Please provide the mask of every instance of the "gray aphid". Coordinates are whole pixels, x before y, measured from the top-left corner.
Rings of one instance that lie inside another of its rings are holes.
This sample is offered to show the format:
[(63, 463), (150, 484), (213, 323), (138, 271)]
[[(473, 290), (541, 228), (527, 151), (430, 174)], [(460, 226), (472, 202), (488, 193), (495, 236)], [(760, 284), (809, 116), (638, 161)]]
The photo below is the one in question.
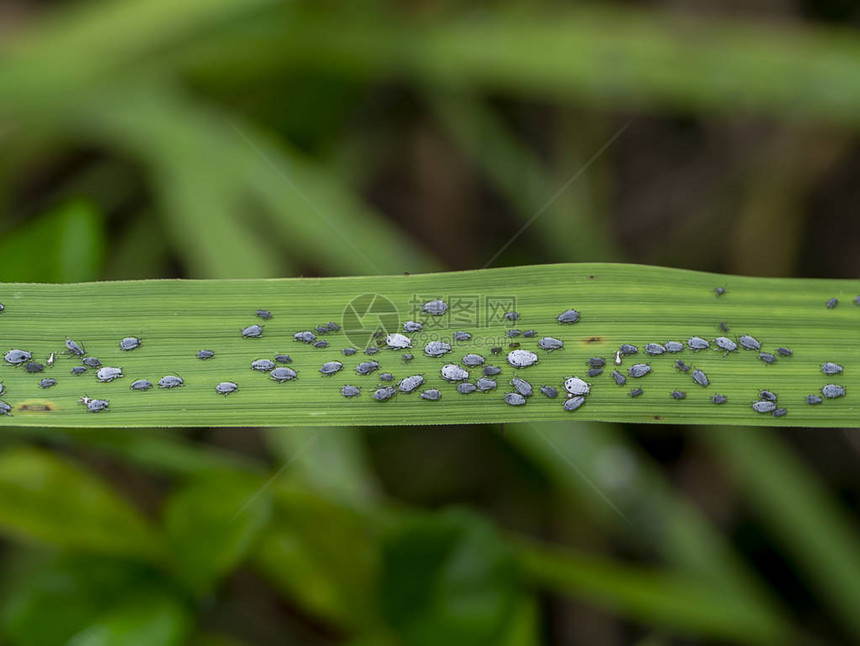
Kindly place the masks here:
[(516, 337), (521, 335), (521, 331), (517, 329), (510, 329), (506, 331), (506, 336), (510, 338)]
[(719, 328), (723, 331), (721, 332), (727, 333), (731, 330), (730, 329), (724, 320), (719, 323)]
[(336, 361), (330, 361), (326, 362), (321, 366), (320, 371), (323, 375), (331, 375), (342, 370), (343, 366), (342, 362)]
[(826, 362), (821, 365), (821, 372), (825, 375), (832, 375), (839, 374), (843, 372), (843, 367), (839, 364), (831, 362)]
[(525, 380), (515, 375), (510, 382), (517, 392), (526, 397), (529, 397), (533, 395), (533, 389), (531, 384)]
[(51, 387), (56, 385), (57, 381), (53, 378), (45, 378), (39, 381), (39, 386), (44, 389)]
[(331, 331), (338, 331), (340, 330), (340, 326), (336, 323), (332, 321), (329, 321), (326, 327)]
[(832, 399), (844, 396), (845, 394), (845, 387), (840, 385), (832, 384), (826, 384), (821, 390), (822, 394), (824, 397)]
[(599, 368), (604, 367), (606, 363), (605, 359), (599, 357), (595, 357), (587, 360), (586, 364), (593, 368)]
[(476, 385), (477, 389), (482, 392), (486, 392), (497, 389), (497, 384), (496, 380), (486, 377), (482, 377), (477, 380)]
[(759, 357), (764, 363), (772, 364), (776, 362), (776, 358), (773, 354), (765, 352), (760, 352)]
[(535, 336), (536, 336), (537, 332), (534, 330), (530, 329), (530, 330), (523, 331), (523, 337), (527, 338), (531, 338)]
[(87, 408), (89, 412), (96, 413), (109, 409), (109, 401), (100, 399), (88, 399), (86, 403)]
[(411, 353), (404, 353), (400, 356), (404, 362), (408, 362), (413, 360), (415, 356)]
[(209, 359), (214, 357), (214, 351), (210, 350), (199, 350), (196, 356), (198, 359), (205, 360)]
[(421, 391), (420, 398), (432, 401), (436, 401), (441, 398), (442, 394), (438, 389), (429, 389), (422, 392)]
[(469, 367), (475, 367), (481, 365), (485, 363), (484, 357), (478, 354), (468, 354), (463, 357), (462, 362), (465, 365)]
[(291, 356), (282, 354), (274, 355), (274, 361), (281, 364), (288, 364), (292, 362)]
[(672, 353), (677, 353), (683, 351), (684, 347), (683, 343), (676, 341), (668, 341), (665, 345), (666, 351)]
[(676, 400), (681, 400), (686, 398), (686, 393), (681, 391), (675, 390), (671, 392), (671, 397)]
[(708, 378), (704, 372), (698, 369), (694, 369), (691, 375), (692, 379), (699, 385), (703, 387), (707, 387), (710, 383)]
[(83, 374), (87, 372), (87, 367), (82, 365), (83, 366), (75, 366), (70, 370), (70, 374), (77, 376)]
[(44, 365), (40, 363), (36, 362), (30, 362), (25, 364), (24, 370), (29, 373), (36, 373), (44, 371)]
[(629, 344), (623, 344), (619, 347), (619, 351), (621, 355), (630, 355), (637, 354), (639, 350), (637, 346)]
[(838, 299), (834, 297), (826, 301), (826, 305), (827, 309), (834, 309), (838, 304)]
[(563, 405), (563, 409), (566, 411), (575, 411), (585, 403), (585, 398), (581, 396), (576, 396), (566, 400)]
[(419, 322), (415, 321), (407, 321), (403, 323), (403, 330), (408, 333), (412, 333), (417, 332), (423, 330), (423, 324)]
[(533, 365), (538, 362), (538, 355), (533, 352), (526, 350), (518, 349), (510, 352), (507, 356), (507, 360), (510, 365), (516, 368), (524, 368)]
[(341, 391), (342, 396), (349, 398), (354, 397), (360, 395), (360, 388), (356, 386), (347, 384), (347, 385), (342, 386)]
[(564, 381), (563, 385), (566, 391), (572, 395), (588, 395), (590, 392), (590, 384), (579, 378), (574, 376), (575, 377), (570, 377)]
[(318, 348), (326, 348), (330, 345), (329, 344), (326, 340), (317, 340), (317, 341), (313, 343), (313, 347)]
[(329, 332), (329, 328), (327, 326), (323, 325), (319, 325), (315, 327), (317, 334), (321, 334), (319, 335), (325, 334)]
[(470, 383), (461, 383), (457, 385), (457, 389), (458, 393), (463, 394), (469, 394), (475, 392), (477, 389), (477, 385)]
[(267, 372), (271, 370), (275, 367), (275, 363), (273, 361), (266, 359), (259, 359), (252, 362), (251, 369), (263, 372)]
[(294, 335), (294, 340), (310, 344), (316, 340), (316, 336), (313, 332), (309, 330), (297, 332)]
[(760, 390), (759, 396), (761, 400), (772, 401), (777, 402), (777, 395), (771, 391), (767, 390)]
[(226, 396), (238, 390), (238, 384), (231, 382), (220, 382), (215, 388), (217, 393)]
[(366, 361), (359, 364), (358, 365), (355, 370), (357, 374), (364, 375), (369, 374), (374, 371), (379, 369), (379, 363), (375, 361)]
[(733, 352), (737, 350), (737, 343), (726, 337), (721, 337), (716, 338), (714, 342), (719, 348), (725, 351), (725, 353)]
[(599, 376), (603, 373), (603, 369), (601, 368), (590, 368), (587, 372), (587, 376), (591, 378), (593, 378)]
[(777, 408), (777, 409), (773, 411), (773, 416), (776, 417), (781, 417), (787, 414), (787, 409), (783, 408)]
[(570, 309), (557, 316), (558, 323), (563, 324), (576, 323), (580, 318), (579, 312), (574, 309)]
[(375, 346), (370, 346), (365, 349), (364, 353), (369, 356), (375, 355), (379, 352), (379, 348)]
[(497, 375), (501, 373), (501, 368), (494, 366), (485, 366), (482, 371), (485, 376), (493, 376)]
[(613, 371), (612, 376), (615, 382), (618, 386), (622, 386), (626, 384), (627, 378), (617, 369)]
[(726, 293), (726, 289), (723, 287), (718, 287), (714, 289), (715, 295), (719, 297)]
[(440, 369), (441, 377), (447, 381), (451, 381), (452, 382), (465, 380), (469, 378), (469, 372), (465, 370), (458, 365), (454, 364), (447, 364)]
[(727, 402), (727, 397), (724, 395), (720, 394), (716, 394), (711, 398), (712, 403), (719, 405), (724, 404)]
[(123, 351), (130, 351), (135, 349), (141, 346), (141, 340), (136, 337), (125, 337), (120, 342), (120, 349)]
[(148, 380), (144, 379), (140, 379), (135, 381), (131, 383), (130, 389), (140, 391), (144, 391), (152, 388), (153, 384)]
[(628, 370), (628, 376), (635, 378), (640, 378), (646, 375), (651, 372), (651, 368), (649, 364), (633, 364)]
[(5, 386), (0, 381), (0, 395), (2, 395), (5, 391)]
[(662, 354), (666, 352), (666, 348), (662, 345), (658, 343), (647, 343), (644, 349), (645, 353), (653, 356)]
[(633, 388), (629, 393), (630, 398), (634, 398), (638, 397), (644, 393), (644, 390), (641, 388)]
[(421, 309), (428, 314), (437, 316), (442, 315), (447, 311), (448, 307), (446, 303), (440, 299), (425, 302)]
[(351, 356), (357, 353), (356, 349), (352, 347), (347, 347), (343, 349), (342, 348), (341, 353), (345, 356)]
[(263, 326), (256, 324), (243, 328), (242, 333), (243, 338), (258, 338), (262, 336), (263, 330)]
[(439, 357), (451, 351), (451, 346), (445, 342), (439, 341), (431, 341), (424, 347), (424, 352), (427, 356), (434, 357)]
[(509, 392), (504, 395), (504, 402), (512, 406), (520, 406), (526, 404), (526, 398), (520, 394), (515, 392)]
[(269, 372), (271, 380), (281, 383), (295, 379), (297, 376), (297, 372), (291, 368), (287, 367), (277, 367)]
[(82, 356), (86, 353), (82, 346), (73, 340), (67, 338), (65, 342), (65, 346), (67, 349), (63, 354), (71, 354), (77, 356)]
[(545, 395), (548, 398), (553, 399), (557, 398), (558, 394), (558, 390), (552, 386), (544, 385), (540, 389), (541, 393)]
[(394, 380), (394, 376), (392, 373), (384, 372), (386, 373), (380, 373), (379, 378), (381, 381), (390, 382)]
[(82, 364), (90, 368), (97, 368), (102, 365), (99, 359), (95, 357), (84, 357), (82, 360)]
[(419, 374), (420, 375), (412, 375), (402, 379), (399, 383), (398, 388), (402, 393), (411, 393), (424, 384), (424, 376)]
[(388, 348), (401, 350), (409, 348), (412, 346), (412, 340), (404, 335), (399, 333), (391, 333), (386, 336), (385, 342)]
[(384, 401), (389, 399), (393, 397), (396, 393), (398, 389), (388, 386), (390, 387), (382, 387), (375, 390), (372, 395), (372, 398), (377, 401)]
[(504, 317), (505, 319), (511, 321), (515, 321), (519, 319), (519, 313), (515, 311), (505, 312)]
[(690, 366), (687, 365), (684, 361), (679, 359), (675, 361), (675, 365), (678, 370), (684, 373), (688, 373), (690, 370)]
[(169, 389), (182, 386), (184, 385), (184, 381), (181, 377), (174, 375), (166, 375), (159, 380), (158, 384), (159, 388), (165, 389)]
[(259, 310), (256, 311), (256, 316), (264, 320), (268, 320), (272, 318), (272, 315), (270, 311), (257, 309)]
[(556, 338), (550, 337), (544, 337), (538, 341), (538, 346), (542, 349), (549, 351), (557, 350), (558, 349), (563, 348), (563, 341)]
[(32, 354), (27, 351), (16, 349), (14, 349), (7, 352), (4, 358), (6, 362), (12, 365), (19, 365), (31, 360)]
[(697, 336), (693, 336), (687, 340), (687, 344), (693, 351), (698, 351), (710, 348), (710, 342), (702, 338)]
[(806, 402), (811, 405), (821, 404), (824, 400), (819, 396), (814, 394), (810, 394), (806, 396)]
[(123, 377), (122, 368), (110, 367), (102, 367), (96, 372), (97, 379), (101, 382), (109, 382), (115, 379)]
[(761, 349), (761, 345), (759, 341), (753, 337), (745, 334), (739, 337), (738, 341), (741, 346), (745, 349), (754, 351), (758, 351)]
[(0, 313), (2, 313), (5, 311), (5, 307), (1, 302), (0, 304)]
[(466, 341), (470, 339), (472, 335), (470, 333), (463, 331), (455, 331), (453, 334), (453, 339), (456, 341)]
[(0, 401), (0, 415), (11, 415), (12, 406), (7, 403), (3, 401)]
[(779, 347), (777, 348), (776, 349), (776, 353), (783, 357), (789, 357), (793, 355), (793, 351), (789, 348), (783, 347)]
[(776, 405), (773, 401), (762, 400), (761, 401), (757, 401), (752, 404), (752, 409), (759, 413), (772, 413), (776, 409)]

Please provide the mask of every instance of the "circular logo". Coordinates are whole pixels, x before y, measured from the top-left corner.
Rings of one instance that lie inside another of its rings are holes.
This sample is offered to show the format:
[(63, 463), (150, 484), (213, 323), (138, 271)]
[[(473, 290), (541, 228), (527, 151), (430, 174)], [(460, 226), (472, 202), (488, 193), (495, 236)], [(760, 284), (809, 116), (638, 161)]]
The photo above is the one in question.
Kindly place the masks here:
[(346, 336), (354, 345), (365, 348), (375, 344), (375, 338), (398, 331), (400, 324), (400, 318), (396, 306), (387, 298), (379, 294), (367, 293), (352, 299), (345, 307), (342, 317), (342, 327)]

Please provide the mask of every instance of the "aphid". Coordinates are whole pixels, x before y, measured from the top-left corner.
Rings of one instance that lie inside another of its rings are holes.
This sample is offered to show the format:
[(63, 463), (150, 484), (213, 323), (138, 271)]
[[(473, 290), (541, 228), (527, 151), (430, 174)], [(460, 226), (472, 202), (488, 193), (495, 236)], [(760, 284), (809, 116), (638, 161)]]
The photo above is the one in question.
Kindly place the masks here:
[(344, 385), (341, 389), (341, 393), (343, 397), (349, 398), (354, 397), (360, 395), (360, 388), (356, 386), (352, 385)]
[(457, 386), (458, 393), (463, 394), (469, 394), (475, 392), (477, 389), (477, 385), (470, 383), (459, 383)]
[(315, 327), (317, 334), (323, 335), (329, 332), (329, 328), (325, 325), (320, 325)]
[(676, 369), (684, 373), (688, 373), (690, 370), (690, 366), (687, 365), (684, 361), (679, 359), (675, 361), (675, 363)]
[(628, 344), (622, 344), (619, 349), (620, 354), (625, 356), (629, 355), (638, 354), (638, 347), (634, 345)]
[(469, 333), (464, 331), (455, 331), (453, 334), (453, 339), (456, 341), (468, 341), (473, 336)]
[(838, 304), (838, 299), (834, 297), (826, 301), (826, 305), (827, 309), (834, 309)]
[(372, 372), (379, 369), (379, 363), (375, 361), (366, 361), (359, 364), (358, 365), (355, 370), (357, 374), (362, 375), (370, 374)]
[(627, 380), (625, 376), (617, 369), (613, 371), (612, 376), (615, 382), (619, 386), (624, 386)]
[(131, 383), (130, 389), (138, 391), (143, 391), (151, 389), (153, 385), (149, 380), (143, 379), (139, 379)]
[(88, 399), (86, 403), (87, 408), (89, 412), (96, 413), (109, 409), (109, 401), (100, 399)]
[(605, 359), (598, 357), (594, 357), (587, 360), (587, 365), (592, 368), (599, 368), (604, 367), (606, 363)]
[(82, 360), (82, 364), (90, 368), (97, 368), (102, 365), (99, 359), (95, 357), (84, 357)]
[(530, 329), (530, 330), (523, 331), (523, 332), (522, 336), (526, 338), (531, 338), (535, 336), (536, 336), (537, 332), (534, 330)]
[(327, 348), (330, 344), (325, 340), (317, 340), (317, 341), (313, 343), (313, 347), (321, 349), (323, 348)]
[(25, 364), (24, 368), (27, 373), (38, 373), (44, 371), (44, 365), (40, 363), (36, 362), (30, 362)]
[(658, 343), (649, 343), (645, 345), (644, 351), (648, 354), (653, 356), (663, 354), (666, 350), (665, 346)]
[(415, 321), (407, 321), (403, 323), (403, 330), (408, 333), (412, 333), (417, 332), (423, 330), (423, 324), (419, 322)]
[(0, 395), (2, 395), (5, 391), (5, 386), (0, 381)]
[(622, 354), (619, 349), (619, 351), (616, 351), (615, 358), (614, 362), (616, 366), (620, 366), (622, 363)]
[(587, 371), (587, 376), (591, 377), (591, 378), (599, 376), (603, 373), (603, 369), (601, 368), (592, 368)]
[(256, 324), (243, 328), (242, 333), (243, 338), (258, 338), (262, 336), (263, 330), (263, 326)]
[(271, 380), (281, 383), (295, 379), (297, 375), (296, 371), (288, 367), (277, 367), (269, 372)]
[(419, 374), (420, 375), (414, 375), (404, 378), (399, 382), (398, 389), (404, 393), (411, 393), (424, 384), (424, 376)]
[(545, 395), (548, 398), (553, 399), (557, 398), (558, 394), (558, 390), (552, 386), (544, 385), (540, 389), (541, 393)]
[(451, 382), (462, 381), (469, 378), (469, 372), (465, 370), (458, 365), (454, 364), (447, 364), (440, 369), (440, 373), (443, 379)]
[(538, 355), (528, 350), (517, 349), (508, 353), (507, 360), (510, 365), (516, 368), (524, 368), (533, 365), (538, 362)]
[(386, 336), (385, 342), (388, 348), (395, 349), (406, 349), (412, 347), (412, 340), (404, 335), (399, 333), (391, 333)]
[(292, 362), (291, 356), (282, 354), (274, 355), (274, 361), (281, 364), (288, 364)]
[(343, 366), (342, 362), (336, 361), (330, 361), (326, 362), (321, 366), (320, 371), (323, 375), (331, 375), (342, 370)]
[(0, 401), (0, 415), (7, 415), (11, 416), (12, 406), (7, 403), (3, 401)]
[(55, 362), (55, 353), (51, 352), (48, 356), (46, 360), (46, 365), (49, 367), (53, 367), (53, 366)]
[(425, 313), (436, 316), (442, 315), (447, 311), (448, 307), (446, 303), (441, 298), (424, 303), (422, 309)]
[(401, 357), (403, 361), (408, 363), (408, 362), (413, 360), (415, 356), (411, 353), (405, 353), (401, 355)]
[(721, 296), (726, 293), (726, 289), (723, 287), (715, 287), (714, 292), (717, 297)]
[(726, 337), (721, 337), (716, 338), (714, 342), (719, 348), (725, 351), (725, 354), (736, 351), (737, 349), (737, 343)]
[(216, 393), (226, 396), (238, 390), (238, 386), (236, 383), (227, 381), (229, 382), (221, 382), (215, 386)]
[(672, 353), (677, 353), (683, 351), (684, 347), (683, 343), (676, 341), (668, 341), (665, 345), (666, 351)]
[(773, 416), (776, 417), (781, 417), (787, 414), (787, 409), (783, 408), (778, 408), (773, 411)]
[(380, 373), (379, 378), (381, 381), (390, 382), (394, 380), (394, 375), (391, 373), (386, 373), (388, 372), (384, 373)]
[(821, 404), (824, 400), (819, 396), (814, 394), (810, 394), (806, 396), (806, 402), (811, 405)]
[(719, 394), (715, 394), (711, 399), (712, 403), (716, 404), (717, 405), (725, 404), (727, 402), (727, 398), (725, 395)]
[(630, 398), (634, 398), (638, 397), (644, 393), (644, 390), (640, 387), (636, 387), (638, 388), (632, 389), (629, 393)]
[(793, 355), (793, 353), (791, 349), (783, 347), (779, 347), (777, 348), (776, 349), (776, 353), (783, 357), (789, 357)]
[(843, 369), (842, 365), (831, 362), (826, 362), (821, 365), (821, 371), (824, 375), (828, 375), (828, 376), (842, 373)]
[(301, 331), (294, 334), (294, 340), (310, 344), (316, 340), (316, 336), (310, 329), (305, 331)]
[(275, 367), (275, 363), (273, 361), (266, 359), (259, 359), (252, 362), (251, 369), (263, 372), (267, 372), (271, 370)]
[(477, 389), (482, 392), (486, 392), (497, 389), (497, 384), (496, 380), (486, 377), (482, 377), (477, 380), (476, 385)]
[(372, 338), (377, 339), (381, 337), (385, 334), (385, 332), (380, 330), (378, 330), (374, 332), (373, 331)]
[(515, 321), (519, 319), (519, 313), (515, 311), (510, 311), (512, 312), (506, 312), (504, 315), (504, 319), (511, 321)]
[(761, 401), (756, 401), (751, 405), (754, 411), (761, 413), (772, 413), (776, 408), (776, 404), (771, 401), (763, 400)]
[(328, 322), (327, 327), (330, 331), (338, 331), (340, 330), (340, 326), (336, 323), (332, 321)]
[(485, 376), (493, 376), (497, 375), (501, 373), (501, 368), (494, 366), (485, 366), (482, 371)]
[(840, 385), (832, 384), (826, 384), (821, 390), (821, 392), (824, 397), (832, 399), (844, 396), (845, 394), (845, 387)]
[(704, 372), (698, 369), (694, 369), (691, 375), (692, 379), (699, 385), (703, 387), (707, 387), (710, 383), (708, 378)]
[(70, 374), (75, 375), (75, 376), (83, 374), (87, 372), (87, 367), (82, 365), (83, 366), (75, 366), (70, 370)]
[(508, 346), (511, 349), (515, 349), (520, 348), (520, 344), (521, 345), (519, 342), (512, 342), (514, 343), (509, 343)]
[(542, 349), (547, 351), (551, 351), (563, 348), (563, 341), (556, 338), (550, 337), (543, 337), (538, 342), (538, 346)]
[(396, 393), (398, 389), (388, 386), (390, 387), (382, 387), (375, 390), (372, 395), (372, 398), (377, 401), (384, 401), (389, 399), (393, 397)]
[(761, 345), (759, 341), (753, 337), (745, 334), (740, 336), (738, 340), (741, 346), (742, 347), (747, 350), (758, 351), (761, 349)]
[(858, 295), (853, 301), (855, 305), (856, 305), (860, 306), (860, 295)]
[(120, 349), (123, 351), (130, 351), (135, 349), (141, 346), (141, 340), (136, 337), (125, 337), (120, 342)]
[(491, 353), (495, 355), (497, 355), (502, 352), (502, 347), (492, 347), (491, 349)]
[(0, 313), (2, 313), (5, 311), (5, 307), (1, 302), (0, 304)]
[(425, 355), (432, 357), (439, 357), (451, 351), (451, 346), (445, 342), (439, 341), (431, 341), (425, 346), (424, 351)]
[(39, 381), (39, 387), (45, 389), (53, 386), (57, 383), (56, 379), (52, 378), (45, 378)]
[(776, 362), (776, 358), (773, 354), (765, 352), (760, 352), (759, 357), (764, 363), (772, 364)]
[(264, 320), (268, 320), (272, 318), (272, 315), (270, 311), (257, 309), (259, 310), (256, 311), (256, 316)]
[(159, 380), (158, 383), (159, 388), (165, 389), (169, 389), (177, 387), (184, 386), (184, 380), (180, 377), (176, 375), (166, 375)]
[(763, 400), (777, 402), (777, 395), (771, 391), (767, 390), (760, 390), (760, 399)]
[(566, 411), (575, 411), (585, 403), (585, 398), (581, 396), (576, 396), (566, 400), (563, 404), (563, 409)]
[(570, 309), (558, 315), (557, 319), (560, 324), (565, 324), (576, 323), (580, 318), (579, 312), (574, 309)]
[(523, 379), (515, 375), (509, 383), (513, 386), (515, 390), (525, 397), (530, 397), (533, 393), (533, 389), (530, 383)]
[(378, 347), (372, 346), (365, 349), (364, 353), (369, 356), (376, 355), (379, 351)]
[(515, 392), (509, 392), (504, 395), (504, 400), (508, 405), (515, 406), (520, 406), (526, 404), (526, 398), (520, 394)]
[(462, 362), (463, 364), (469, 367), (474, 367), (482, 365), (485, 363), (485, 359), (481, 355), (475, 354), (467, 354), (463, 357)]
[(681, 400), (686, 398), (686, 393), (681, 391), (675, 390), (671, 392), (671, 397), (676, 400)]
[(96, 374), (97, 378), (100, 382), (107, 383), (119, 378), (124, 377), (122, 370), (122, 368), (110, 367), (101, 367)]
[(196, 355), (197, 359), (206, 360), (214, 357), (214, 351), (210, 350), (200, 350)]
[(563, 386), (568, 393), (572, 395), (588, 395), (590, 392), (590, 384), (577, 377), (570, 377), (564, 381)]
[(719, 328), (723, 331), (721, 332), (727, 333), (731, 330), (730, 329), (724, 320), (719, 323)]
[(702, 338), (697, 336), (693, 336), (688, 339), (687, 342), (688, 347), (694, 351), (698, 351), (708, 349), (710, 346), (710, 342)]
[(437, 389), (427, 389), (429, 390), (422, 391), (420, 395), (421, 398), (426, 400), (435, 401), (439, 400), (443, 394)]
[(341, 350), (341, 353), (345, 356), (351, 356), (357, 353), (357, 349), (356, 349), (352, 347), (346, 347)]
[(640, 378), (646, 375), (651, 372), (651, 368), (649, 364), (633, 364), (628, 370), (628, 376), (635, 378)]
[(521, 331), (517, 329), (510, 329), (506, 331), (506, 336), (510, 338), (516, 337), (521, 335)]
[(68, 338), (65, 341), (65, 346), (67, 349), (63, 354), (71, 354), (77, 356), (82, 356), (86, 353), (83, 347), (73, 340)]
[(12, 365), (19, 365), (32, 359), (32, 354), (27, 351), (16, 349), (14, 349), (7, 352), (4, 358), (6, 362)]

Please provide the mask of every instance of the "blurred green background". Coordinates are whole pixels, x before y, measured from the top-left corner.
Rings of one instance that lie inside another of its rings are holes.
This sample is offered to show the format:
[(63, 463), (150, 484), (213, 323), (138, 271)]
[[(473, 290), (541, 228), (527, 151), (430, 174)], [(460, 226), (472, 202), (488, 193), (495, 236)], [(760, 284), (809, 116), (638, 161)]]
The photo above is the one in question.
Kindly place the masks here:
[[(223, 278), (402, 273), (555, 262), (626, 261), (739, 274), (852, 278), (860, 275), (860, 3), (849, 0), (589, 3), (544, 1), (285, 2), (252, 0), (142, 0), (89, 2), (17, 0), (0, 3), (0, 281), (56, 282), (169, 277)], [(6, 430), (0, 437), (0, 639), (12, 645), (185, 644), (219, 646), (250, 644), (571, 644), (860, 643), (860, 553), (856, 523), (860, 437), (856, 430), (691, 428), (572, 423), (510, 426), (153, 431)], [(274, 473), (274, 483), (236, 515)]]

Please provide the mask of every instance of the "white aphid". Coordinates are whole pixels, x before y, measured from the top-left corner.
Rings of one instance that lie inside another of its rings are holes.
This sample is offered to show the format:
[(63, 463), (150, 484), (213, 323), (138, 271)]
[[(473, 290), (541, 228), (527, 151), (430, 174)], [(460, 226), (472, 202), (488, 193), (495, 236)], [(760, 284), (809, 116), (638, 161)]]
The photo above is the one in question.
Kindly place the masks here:
[(447, 364), (440, 369), (441, 377), (447, 381), (462, 381), (469, 378), (469, 372), (462, 368), (456, 364)]
[(392, 333), (387, 335), (385, 341), (387, 346), (392, 349), (404, 349), (412, 347), (412, 340), (404, 335), (399, 333)]
[(567, 392), (575, 396), (582, 396), (590, 394), (590, 385), (583, 380), (577, 377), (570, 377), (564, 381), (564, 387)]
[(536, 353), (526, 350), (518, 349), (510, 352), (507, 356), (507, 360), (510, 365), (516, 368), (523, 368), (533, 365), (538, 362), (538, 356)]

